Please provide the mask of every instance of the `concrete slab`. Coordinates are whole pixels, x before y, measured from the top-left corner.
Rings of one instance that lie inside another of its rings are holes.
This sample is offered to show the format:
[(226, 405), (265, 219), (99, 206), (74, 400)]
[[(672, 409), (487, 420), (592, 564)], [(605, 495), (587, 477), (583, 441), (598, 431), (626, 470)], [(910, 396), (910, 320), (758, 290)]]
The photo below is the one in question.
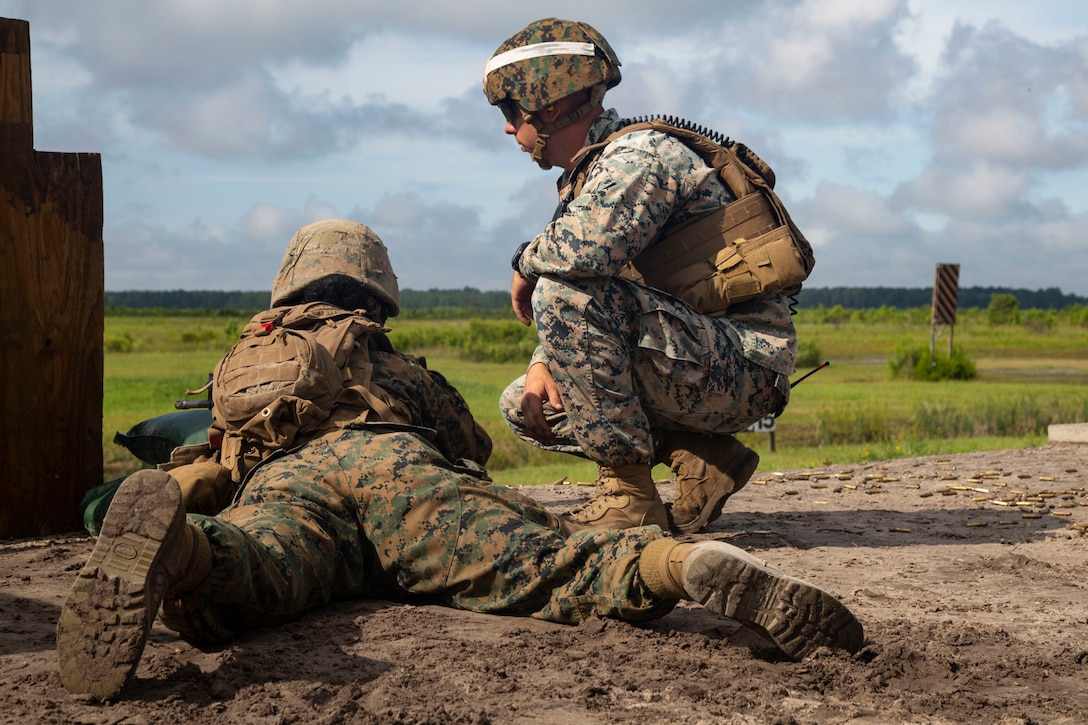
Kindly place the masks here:
[(1058, 443), (1088, 443), (1088, 423), (1076, 423), (1072, 424), (1054, 424), (1048, 426), (1048, 438), (1049, 442)]

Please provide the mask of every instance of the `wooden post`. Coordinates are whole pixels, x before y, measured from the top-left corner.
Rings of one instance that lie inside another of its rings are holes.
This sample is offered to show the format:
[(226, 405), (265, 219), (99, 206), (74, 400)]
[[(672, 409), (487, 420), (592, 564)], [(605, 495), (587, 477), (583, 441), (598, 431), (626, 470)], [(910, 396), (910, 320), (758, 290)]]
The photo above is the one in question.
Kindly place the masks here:
[(29, 23), (0, 17), (0, 376), (0, 538), (33, 537), (82, 529), (79, 504), (86, 491), (102, 482), (103, 318), (104, 301), (103, 214), (101, 156), (95, 153), (41, 153), (33, 149), (33, 130)]

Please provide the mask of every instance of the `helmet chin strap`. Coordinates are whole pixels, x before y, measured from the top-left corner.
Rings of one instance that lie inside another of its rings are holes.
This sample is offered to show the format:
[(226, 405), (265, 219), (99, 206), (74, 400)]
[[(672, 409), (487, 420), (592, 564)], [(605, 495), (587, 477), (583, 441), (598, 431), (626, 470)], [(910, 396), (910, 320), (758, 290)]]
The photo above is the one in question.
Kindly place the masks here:
[[(537, 132), (537, 138), (530, 158), (544, 170), (550, 170), (554, 166), (544, 158), (545, 147), (551, 133), (574, 123), (601, 105), (607, 86), (603, 84), (598, 84), (592, 88), (587, 101), (571, 112), (548, 124), (538, 123), (533, 112), (522, 111), (524, 121), (533, 125)], [(554, 108), (554, 103), (542, 110)]]
[(538, 136), (531, 154), (531, 159), (543, 170), (550, 170), (554, 166), (544, 158), (544, 152), (546, 143), (550, 134), (538, 132)]
[[(522, 115), (524, 122), (532, 125), (537, 131), (537, 138), (531, 153), (531, 158), (542, 170), (550, 170), (554, 166), (544, 158), (545, 146), (550, 135), (549, 131), (554, 130), (555, 124), (546, 125), (539, 123), (535, 117), (535, 113), (522, 109)], [(553, 104), (545, 109), (551, 108), (555, 105)]]

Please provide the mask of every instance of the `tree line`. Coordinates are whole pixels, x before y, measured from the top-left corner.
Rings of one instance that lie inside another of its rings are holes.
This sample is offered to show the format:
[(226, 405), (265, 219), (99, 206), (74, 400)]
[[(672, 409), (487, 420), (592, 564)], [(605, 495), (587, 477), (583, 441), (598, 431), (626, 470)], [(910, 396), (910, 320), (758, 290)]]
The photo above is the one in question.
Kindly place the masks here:
[[(152, 314), (176, 312), (191, 312), (233, 314), (258, 311), (268, 307), (270, 291), (169, 290), (165, 291), (121, 291), (105, 293), (106, 314)], [(851, 287), (826, 288), (804, 288), (797, 297), (797, 306), (804, 308), (831, 307), (838, 306), (847, 309), (873, 309), (883, 307), (904, 310), (932, 305), (933, 288)], [(458, 289), (401, 290), (401, 306), (404, 314), (427, 313), (452, 317), (467, 312), (487, 317), (507, 315), (510, 307), (509, 293), (505, 291), (483, 291), (470, 287)], [(1022, 309), (1060, 310), (1070, 306), (1088, 304), (1088, 297), (1062, 293), (1059, 288), (1033, 290), (998, 287), (965, 287), (958, 290), (957, 307), (987, 309), (995, 295), (1012, 295)]]
[[(884, 306), (897, 309), (908, 309), (932, 306), (933, 288), (851, 287), (833, 287), (829, 288), (803, 288), (797, 299), (800, 306), (807, 308), (839, 306), (846, 309), (872, 309)], [(1065, 294), (1057, 287), (1037, 290), (1019, 289), (1003, 287), (965, 287), (958, 290), (957, 307), (963, 309), (975, 308), (987, 309), (995, 295), (1015, 297), (1021, 309), (1059, 310), (1070, 306), (1088, 304), (1088, 297)]]
[[(202, 314), (234, 314), (259, 311), (267, 308), (271, 298), (271, 291), (164, 290), (160, 291), (106, 291), (104, 300), (106, 314), (155, 314), (179, 312), (198, 312)], [(404, 289), (400, 291), (402, 314), (409, 314), (414, 311), (437, 311), (438, 315), (454, 316), (461, 312), (470, 312), (484, 316), (497, 316), (510, 308), (509, 292), (483, 291), (469, 287), (459, 289), (441, 289), (419, 290)]]

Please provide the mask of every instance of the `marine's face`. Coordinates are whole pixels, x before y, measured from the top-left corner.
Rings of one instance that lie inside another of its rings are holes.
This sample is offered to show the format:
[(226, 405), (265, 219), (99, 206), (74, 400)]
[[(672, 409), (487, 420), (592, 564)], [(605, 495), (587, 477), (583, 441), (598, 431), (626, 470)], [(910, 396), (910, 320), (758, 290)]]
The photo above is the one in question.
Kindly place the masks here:
[(514, 137), (523, 152), (530, 153), (535, 146), (538, 136), (537, 130), (532, 124), (525, 122), (521, 109), (513, 101), (506, 101), (499, 105), (506, 120), (503, 132)]

